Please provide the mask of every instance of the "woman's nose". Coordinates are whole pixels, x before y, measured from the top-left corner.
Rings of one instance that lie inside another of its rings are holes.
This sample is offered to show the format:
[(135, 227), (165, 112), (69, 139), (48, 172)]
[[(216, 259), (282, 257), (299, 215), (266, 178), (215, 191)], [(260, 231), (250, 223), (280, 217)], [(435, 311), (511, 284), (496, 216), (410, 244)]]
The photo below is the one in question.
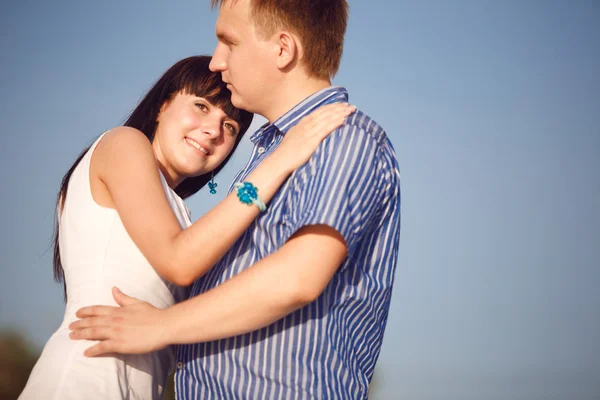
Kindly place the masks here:
[(218, 121), (215, 119), (211, 118), (210, 120), (205, 121), (202, 128), (202, 132), (207, 135), (212, 139), (218, 139), (221, 134), (221, 124), (220, 120)]

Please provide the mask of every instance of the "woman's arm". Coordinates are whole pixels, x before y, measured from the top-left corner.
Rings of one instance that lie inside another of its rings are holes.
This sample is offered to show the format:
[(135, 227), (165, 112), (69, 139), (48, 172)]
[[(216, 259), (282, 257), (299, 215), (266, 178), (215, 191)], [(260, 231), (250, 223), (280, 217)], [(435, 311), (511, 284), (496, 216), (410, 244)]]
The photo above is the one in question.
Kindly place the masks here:
[[(216, 206), (185, 230), (181, 228), (167, 200), (160, 179), (158, 167), (151, 145), (142, 133), (132, 128), (122, 127), (107, 133), (97, 146), (92, 159), (98, 177), (105, 185), (128, 233), (142, 253), (159, 274), (176, 284), (186, 286), (202, 275), (216, 263), (258, 215), (258, 207), (241, 204), (234, 192), (230, 194)], [(286, 134), (281, 144), (246, 180), (251, 182), (258, 188), (261, 199), (267, 203), (291, 173), (309, 159), (324, 137), (340, 126), (353, 109), (341, 104), (322, 107), (306, 117)]]

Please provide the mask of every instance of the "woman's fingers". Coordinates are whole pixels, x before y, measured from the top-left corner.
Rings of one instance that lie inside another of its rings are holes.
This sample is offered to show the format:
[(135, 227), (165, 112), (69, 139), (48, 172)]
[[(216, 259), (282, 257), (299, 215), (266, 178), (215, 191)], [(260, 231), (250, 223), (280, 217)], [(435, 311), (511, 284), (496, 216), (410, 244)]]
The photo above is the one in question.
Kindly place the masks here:
[(315, 127), (320, 131), (326, 128), (333, 126), (337, 127), (341, 125), (345, 120), (345, 118), (355, 111), (355, 108), (351, 106), (340, 109), (336, 109), (320, 118), (315, 122)]
[(294, 169), (307, 162), (323, 140), (327, 136), (343, 125), (347, 117), (357, 109), (347, 103), (335, 103), (322, 106), (303, 118), (284, 136), (282, 144), (277, 151), (281, 154), (284, 162), (289, 162), (293, 169)]
[(300, 140), (304, 139), (308, 139), (316, 137), (321, 139), (343, 124), (346, 117), (353, 113), (357, 108), (346, 103), (335, 103), (320, 107), (301, 119), (296, 127), (292, 128)]
[(351, 106), (347, 103), (336, 103), (323, 106), (314, 111), (306, 117), (303, 121), (308, 125), (314, 127), (323, 122), (340, 117), (344, 117), (348, 115), (355, 110), (355, 106)]
[(352, 106), (345, 102), (340, 102), (342, 103), (334, 103), (325, 105), (320, 107), (316, 110), (314, 111), (310, 114), (314, 118), (318, 118), (324, 114), (339, 112), (344, 110)]
[(355, 111), (355, 107), (349, 105), (348, 107), (332, 109), (331, 111), (324, 114), (314, 121), (313, 120), (313, 125), (310, 130), (311, 133), (319, 139), (321, 139), (326, 136), (334, 130), (341, 126), (345, 121), (346, 117)]

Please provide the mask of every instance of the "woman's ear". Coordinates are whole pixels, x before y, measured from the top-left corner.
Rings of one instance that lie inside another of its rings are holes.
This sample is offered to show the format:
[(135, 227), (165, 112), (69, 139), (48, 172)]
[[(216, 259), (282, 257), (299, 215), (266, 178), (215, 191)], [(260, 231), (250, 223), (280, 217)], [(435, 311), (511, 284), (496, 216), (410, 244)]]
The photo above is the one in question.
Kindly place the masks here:
[(169, 99), (166, 99), (162, 104), (158, 113), (156, 117), (156, 121), (154, 122), (158, 123), (161, 115), (167, 106), (170, 101)]

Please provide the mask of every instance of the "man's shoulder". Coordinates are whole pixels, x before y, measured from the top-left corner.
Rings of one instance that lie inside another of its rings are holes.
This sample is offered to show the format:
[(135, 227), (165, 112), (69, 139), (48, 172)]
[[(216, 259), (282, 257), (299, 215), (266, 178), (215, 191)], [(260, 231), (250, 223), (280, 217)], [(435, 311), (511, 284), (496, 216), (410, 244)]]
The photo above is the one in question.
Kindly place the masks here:
[(347, 117), (346, 121), (339, 130), (353, 135), (357, 135), (366, 141), (373, 142), (380, 146), (389, 142), (386, 132), (382, 126), (378, 124), (375, 120), (361, 110), (357, 109), (351, 116)]
[(385, 132), (383, 128), (371, 117), (361, 110), (357, 108), (355, 112), (351, 116), (347, 118), (346, 124), (354, 126), (366, 131), (370, 133), (375, 133), (381, 131)]
[(390, 159), (395, 165), (397, 160), (396, 154), (393, 146), (384, 128), (380, 125), (372, 118), (361, 110), (357, 109), (351, 116), (347, 118), (345, 123), (339, 129), (338, 138), (342, 141), (348, 140), (357, 142), (366, 148), (374, 149), (380, 155)]

